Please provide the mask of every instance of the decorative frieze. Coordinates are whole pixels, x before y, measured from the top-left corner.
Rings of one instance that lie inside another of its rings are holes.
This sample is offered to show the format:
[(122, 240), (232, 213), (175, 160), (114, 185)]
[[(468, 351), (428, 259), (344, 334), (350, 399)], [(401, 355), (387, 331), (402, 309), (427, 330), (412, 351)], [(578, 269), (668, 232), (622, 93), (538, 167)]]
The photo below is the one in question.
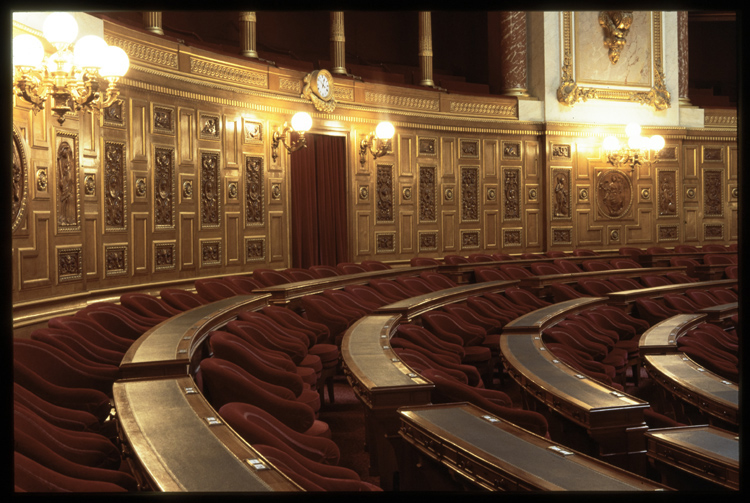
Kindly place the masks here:
[(108, 45), (115, 45), (123, 49), (131, 60), (139, 60), (144, 62), (174, 69), (178, 69), (178, 56), (176, 52), (170, 52), (126, 39), (106, 34), (104, 38)]
[(263, 140), (263, 132), (262, 123), (257, 121), (252, 121), (243, 119), (243, 143), (261, 143)]
[(461, 180), (461, 222), (475, 222), (479, 221), (479, 167), (472, 167), (464, 166), (460, 168)]
[(174, 228), (175, 169), (175, 152), (173, 148), (155, 147), (154, 152), (154, 216), (156, 228)]
[(106, 229), (110, 231), (119, 230), (125, 230), (127, 226), (126, 207), (126, 177), (125, 154), (125, 144), (117, 142), (105, 142), (104, 149), (104, 213)]
[(679, 225), (658, 225), (658, 230), (657, 234), (659, 242), (668, 241), (677, 241), (679, 234)]
[(219, 141), (220, 139), (220, 133), (221, 125), (219, 115), (201, 114), (199, 123), (200, 137), (201, 139)]
[(190, 70), (193, 74), (206, 76), (211, 78), (234, 82), (245, 85), (266, 88), (268, 87), (268, 74), (264, 73), (246, 70), (239, 68), (221, 64), (214, 63), (209, 61), (191, 57), (190, 60)]
[(419, 219), (420, 223), (437, 221), (437, 193), (436, 172), (437, 168), (434, 166), (419, 166)]
[(365, 103), (384, 106), (404, 108), (420, 110), (439, 111), (440, 108), (438, 99), (428, 99), (393, 95), (385, 93), (380, 93), (365, 91)]
[(377, 168), (376, 193), (377, 193), (376, 210), (376, 223), (393, 223), (394, 219), (393, 173), (393, 165), (378, 164)]
[(201, 151), (200, 189), (201, 209), (201, 223), (203, 228), (220, 227), (220, 153), (211, 151)]
[(245, 182), (246, 204), (246, 224), (249, 226), (262, 226), (264, 223), (265, 205), (264, 196), (264, 171), (263, 158), (255, 156), (245, 156)]
[(152, 132), (158, 134), (175, 135), (175, 107), (159, 105), (153, 105), (153, 113)]

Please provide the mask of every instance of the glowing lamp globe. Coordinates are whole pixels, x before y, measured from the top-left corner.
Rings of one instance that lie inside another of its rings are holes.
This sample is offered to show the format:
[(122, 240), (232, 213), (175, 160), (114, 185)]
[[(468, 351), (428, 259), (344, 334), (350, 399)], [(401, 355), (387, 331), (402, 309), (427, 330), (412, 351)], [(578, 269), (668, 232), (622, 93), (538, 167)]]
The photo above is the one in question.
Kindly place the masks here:
[(128, 71), (129, 65), (129, 59), (124, 50), (116, 46), (107, 46), (104, 52), (105, 53), (103, 64), (99, 73), (106, 78), (115, 77), (122, 77)]
[(13, 64), (17, 67), (28, 67), (35, 68), (40, 66), (43, 60), (45, 53), (42, 42), (38, 38), (28, 34), (17, 35), (13, 40)]
[(375, 131), (377, 138), (385, 140), (389, 140), (393, 137), (395, 133), (395, 129), (393, 125), (389, 122), (384, 121), (378, 124)]
[(656, 152), (660, 152), (665, 146), (665, 141), (663, 137), (659, 135), (654, 135), (649, 139), (650, 149)]
[(639, 124), (635, 123), (631, 123), (626, 126), (626, 127), (625, 131), (627, 136), (630, 137), (636, 137), (640, 136), (641, 132), (641, 128)]
[(75, 45), (73, 51), (74, 64), (81, 68), (101, 68), (106, 60), (109, 61), (107, 51), (108, 47), (106, 43), (102, 38), (95, 35), (87, 35), (78, 40)]
[(63, 44), (71, 44), (76, 38), (78, 34), (78, 26), (74, 17), (70, 14), (66, 12), (54, 12), (47, 17), (43, 24), (43, 35), (45, 39), (54, 45)]
[(607, 136), (604, 140), (602, 144), (602, 148), (607, 152), (612, 152), (616, 151), (620, 149), (620, 144), (618, 139), (614, 136)]
[(292, 117), (291, 122), (293, 130), (299, 132), (306, 132), (311, 128), (312, 124), (312, 118), (308, 113), (304, 112), (298, 112)]

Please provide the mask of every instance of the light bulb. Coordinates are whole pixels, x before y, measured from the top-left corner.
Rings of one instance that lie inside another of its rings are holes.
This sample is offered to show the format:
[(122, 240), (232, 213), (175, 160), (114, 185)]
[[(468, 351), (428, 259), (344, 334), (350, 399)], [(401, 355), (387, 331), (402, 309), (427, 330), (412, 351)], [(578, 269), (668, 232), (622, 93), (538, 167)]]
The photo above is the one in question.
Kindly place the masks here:
[(102, 38), (95, 35), (87, 35), (78, 40), (75, 44), (73, 52), (74, 64), (80, 68), (101, 68), (107, 60), (109, 64), (110, 57), (106, 52), (108, 48), (107, 44)]
[(129, 59), (124, 50), (116, 46), (107, 46), (104, 52), (104, 60), (100, 72), (101, 75), (106, 78), (115, 77), (122, 77), (128, 71), (129, 65)]
[(72, 15), (66, 12), (54, 12), (47, 17), (43, 24), (43, 34), (45, 39), (54, 45), (57, 44), (71, 44), (76, 38), (78, 34), (78, 27), (77, 23)]
[(649, 140), (650, 149), (656, 152), (660, 152), (665, 146), (665, 140), (662, 136), (658, 135), (653, 135)]
[(377, 138), (384, 140), (388, 140), (392, 138), (395, 133), (395, 127), (389, 122), (386, 121), (379, 123), (377, 127), (375, 132)]
[(627, 136), (630, 137), (636, 137), (640, 135), (641, 133), (641, 128), (639, 124), (635, 123), (631, 123), (626, 126), (626, 127), (625, 131)]
[(620, 150), (620, 144), (618, 139), (614, 136), (610, 135), (605, 138), (602, 144), (602, 148), (607, 152), (612, 152)]
[(42, 42), (35, 36), (27, 34), (23, 34), (16, 36), (13, 40), (13, 62), (14, 66), (31, 67), (35, 68), (40, 66), (44, 57), (45, 52)]
[(304, 112), (298, 112), (292, 117), (291, 122), (293, 130), (299, 132), (306, 132), (311, 128), (312, 124), (312, 118), (308, 113)]

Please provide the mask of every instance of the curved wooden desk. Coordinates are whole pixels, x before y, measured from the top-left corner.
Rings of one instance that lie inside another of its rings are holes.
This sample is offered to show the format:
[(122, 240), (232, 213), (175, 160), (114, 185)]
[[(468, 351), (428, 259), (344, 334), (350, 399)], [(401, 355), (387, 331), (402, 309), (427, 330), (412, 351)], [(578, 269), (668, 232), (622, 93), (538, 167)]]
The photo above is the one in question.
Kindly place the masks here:
[[(414, 450), (406, 450), (401, 464), (406, 478), (412, 485), (405, 490), (430, 490), (466, 488), (471, 490), (536, 491), (645, 491), (666, 490), (665, 486), (570, 449), (512, 424), (468, 403), (455, 403), (400, 408), (401, 428), (399, 433)], [(458, 479), (460, 484), (453, 483), (452, 478)]]
[(667, 354), (677, 352), (677, 338), (689, 330), (705, 322), (706, 318), (705, 314), (680, 314), (667, 319), (652, 326), (642, 334), (639, 340), (639, 353), (641, 357), (651, 354)]

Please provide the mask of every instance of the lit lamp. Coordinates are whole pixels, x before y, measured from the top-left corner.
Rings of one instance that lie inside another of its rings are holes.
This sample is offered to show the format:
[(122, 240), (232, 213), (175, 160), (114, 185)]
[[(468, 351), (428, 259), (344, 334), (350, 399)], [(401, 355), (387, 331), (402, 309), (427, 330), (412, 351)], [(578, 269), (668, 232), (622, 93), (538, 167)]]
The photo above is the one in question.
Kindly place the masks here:
[(605, 138), (602, 144), (602, 148), (607, 156), (608, 163), (615, 167), (619, 167), (623, 165), (629, 165), (632, 170), (644, 163), (658, 162), (658, 153), (665, 147), (665, 141), (663, 137), (659, 135), (655, 135), (649, 138), (641, 135), (641, 126), (635, 123), (631, 123), (626, 126), (626, 134), (628, 137), (628, 144), (623, 146), (615, 136), (609, 136)]
[[(274, 131), (272, 142), (272, 156), (274, 161), (277, 160), (279, 143), (282, 143), (288, 152), (291, 153), (307, 146), (306, 141), (305, 134), (312, 126), (312, 118), (307, 112), (298, 112), (292, 118), (290, 127), (286, 122)], [(297, 132), (299, 136), (297, 140), (293, 142), (291, 140), (291, 132)]]
[[(62, 126), (67, 112), (84, 110), (90, 113), (107, 107), (114, 103), (119, 94), (116, 84), (129, 68), (129, 58), (121, 48), (107, 45), (101, 37), (90, 35), (82, 37), (73, 45), (78, 33), (78, 26), (72, 15), (64, 12), (55, 12), (46, 18), (42, 29), (44, 37), (57, 50), (54, 54), (45, 57), (44, 45), (37, 37), (26, 34), (19, 35), (13, 39), (14, 93), (33, 105), (35, 113), (43, 109), (49, 97), (51, 110), (58, 116), (58, 121)], [(105, 98), (100, 91), (103, 79), (108, 81)]]
[(384, 155), (391, 149), (391, 141), (395, 133), (395, 128), (390, 122), (384, 121), (378, 124), (374, 133), (367, 134), (362, 140), (360, 144), (360, 163), (364, 166), (366, 159), (367, 149), (371, 152), (374, 159)]

